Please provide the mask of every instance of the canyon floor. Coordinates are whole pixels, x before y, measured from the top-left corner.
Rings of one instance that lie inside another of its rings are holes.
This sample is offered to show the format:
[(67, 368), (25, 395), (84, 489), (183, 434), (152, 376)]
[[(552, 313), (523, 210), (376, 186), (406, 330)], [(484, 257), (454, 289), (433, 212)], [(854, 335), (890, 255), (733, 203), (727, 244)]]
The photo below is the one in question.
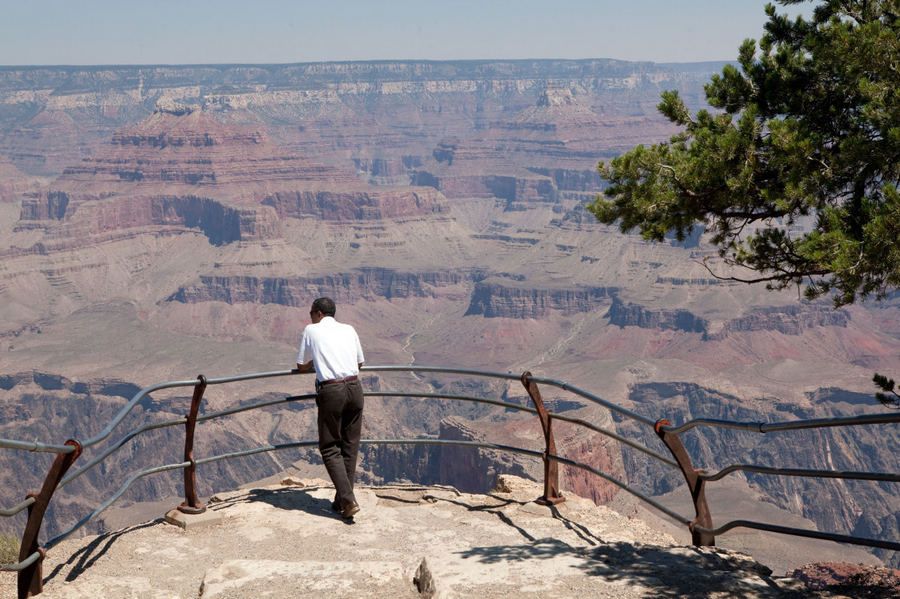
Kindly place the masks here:
[[(727, 550), (684, 546), (643, 522), (576, 496), (553, 508), (534, 503), (540, 487), (519, 477), (502, 476), (495, 491), (485, 495), (461, 493), (447, 486), (391, 485), (358, 489), (362, 512), (349, 524), (329, 510), (333, 489), (323, 481), (288, 479), (277, 485), (259, 486), (216, 495), (207, 511), (220, 519), (217, 523), (183, 529), (159, 519), (95, 537), (65, 541), (50, 552), (44, 569), (46, 598), (117, 597), (199, 597), (204, 598), (328, 596), (335, 597), (561, 597), (761, 597), (798, 596), (802, 586), (795, 580), (771, 577), (771, 571), (743, 554)], [(12, 597), (12, 578), (5, 578), (1, 590)]]

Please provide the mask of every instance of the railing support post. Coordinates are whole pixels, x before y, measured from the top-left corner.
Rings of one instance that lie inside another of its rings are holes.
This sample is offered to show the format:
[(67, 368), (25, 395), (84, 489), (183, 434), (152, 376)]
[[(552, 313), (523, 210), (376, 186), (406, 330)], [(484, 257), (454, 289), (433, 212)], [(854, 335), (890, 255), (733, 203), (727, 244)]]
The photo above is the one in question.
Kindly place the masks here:
[(28, 517), (20, 546), (19, 559), (20, 563), (37, 550), (41, 554), (36, 562), (18, 572), (17, 588), (19, 599), (23, 599), (42, 593), (42, 564), (46, 553), (38, 544), (38, 536), (42, 525), (42, 521), (51, 499), (59, 483), (70, 467), (81, 454), (82, 450), (81, 443), (71, 439), (64, 443), (75, 448), (73, 452), (57, 454), (41, 488), (39, 494), (28, 494), (36, 500), (28, 508)]
[(194, 389), (189, 413), (186, 420), (186, 426), (184, 456), (184, 461), (191, 463), (184, 470), (184, 479), (185, 501), (177, 509), (183, 513), (192, 514), (204, 513), (207, 507), (199, 500), (196, 489), (196, 464), (193, 457), (193, 448), (196, 425), (200, 405), (207, 386), (207, 378), (203, 375), (198, 375), (198, 382)]
[(712, 534), (696, 530), (695, 526), (699, 526), (708, 529), (713, 529), (712, 519), (705, 495), (705, 480), (699, 476), (700, 472), (694, 469), (691, 460), (678, 435), (665, 431), (662, 427), (672, 425), (667, 419), (659, 419), (654, 426), (654, 430), (672, 454), (682, 472), (691, 493), (695, 511), (695, 518), (688, 526), (692, 535), (692, 542), (694, 546), (715, 546), (715, 538)]
[(553, 505), (566, 501), (559, 491), (558, 472), (558, 462), (550, 459), (549, 455), (556, 455), (556, 448), (552, 428), (552, 418), (544, 406), (538, 385), (531, 378), (531, 373), (527, 371), (521, 375), (521, 381), (536, 408), (544, 435), (545, 449), (543, 457), (544, 469), (544, 494), (535, 501), (540, 504)]

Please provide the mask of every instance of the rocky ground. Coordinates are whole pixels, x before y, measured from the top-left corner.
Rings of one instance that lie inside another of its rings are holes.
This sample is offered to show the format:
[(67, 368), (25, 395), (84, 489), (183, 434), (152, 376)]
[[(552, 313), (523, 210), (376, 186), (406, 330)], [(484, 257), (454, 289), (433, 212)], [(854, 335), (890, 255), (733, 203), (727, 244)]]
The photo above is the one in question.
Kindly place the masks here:
[[(207, 515), (215, 518), (207, 524), (189, 521), (185, 530), (161, 519), (103, 535), (67, 541), (50, 551), (44, 571), (46, 599), (90, 597), (191, 597), (210, 598), (322, 596), (335, 597), (609, 597), (755, 597), (800, 596), (806, 589), (798, 580), (772, 578), (770, 570), (741, 554), (721, 549), (701, 549), (676, 545), (671, 537), (605, 507), (575, 496), (555, 507), (540, 506), (532, 501), (541, 491), (535, 483), (504, 475), (493, 493), (483, 495), (463, 494), (450, 487), (397, 485), (359, 489), (358, 495), (363, 511), (349, 524), (330, 510), (333, 489), (323, 481), (286, 479), (282, 484), (222, 493), (211, 500)], [(14, 596), (14, 578), (3, 578), (3, 596)]]

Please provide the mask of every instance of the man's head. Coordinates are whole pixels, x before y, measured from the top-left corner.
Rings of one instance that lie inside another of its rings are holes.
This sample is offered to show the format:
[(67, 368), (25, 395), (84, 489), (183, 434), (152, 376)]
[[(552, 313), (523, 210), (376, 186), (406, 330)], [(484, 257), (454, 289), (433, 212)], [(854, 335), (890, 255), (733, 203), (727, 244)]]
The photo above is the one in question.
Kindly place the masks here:
[(317, 323), (326, 316), (334, 317), (336, 310), (335, 302), (330, 298), (326, 297), (316, 298), (312, 304), (310, 311), (310, 316), (313, 322)]

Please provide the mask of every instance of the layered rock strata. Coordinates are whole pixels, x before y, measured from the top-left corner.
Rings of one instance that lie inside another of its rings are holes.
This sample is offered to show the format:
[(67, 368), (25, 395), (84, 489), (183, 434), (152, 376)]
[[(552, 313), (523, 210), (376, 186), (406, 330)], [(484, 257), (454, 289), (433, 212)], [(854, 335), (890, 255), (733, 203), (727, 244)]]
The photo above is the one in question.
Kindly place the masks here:
[(355, 272), (314, 277), (293, 277), (287, 278), (271, 277), (202, 275), (197, 284), (180, 289), (167, 300), (184, 303), (194, 303), (214, 301), (230, 304), (245, 303), (270, 304), (305, 307), (312, 297), (330, 296), (340, 303), (354, 303), (362, 299), (385, 298), (434, 297), (437, 288), (454, 286), (469, 280), (473, 274), (459, 271), (439, 271), (419, 273), (405, 272), (382, 268), (366, 268)]
[(650, 309), (640, 305), (624, 301), (616, 296), (612, 301), (608, 314), (610, 324), (622, 327), (631, 326), (648, 329), (669, 330), (703, 334), (705, 340), (721, 340), (735, 334), (759, 331), (772, 331), (791, 336), (800, 336), (806, 330), (818, 327), (847, 327), (851, 317), (847, 310), (837, 310), (821, 304), (796, 304), (792, 305), (754, 308), (746, 315), (724, 321), (716, 328), (709, 321), (685, 309)]
[(564, 289), (544, 288), (532, 288), (525, 285), (514, 285), (502, 280), (488, 279), (476, 283), (466, 314), (471, 315), (482, 315), (488, 318), (500, 317), (507, 318), (532, 318), (537, 319), (546, 318), (552, 311), (567, 315), (594, 311), (611, 299), (616, 292), (616, 288), (608, 287), (589, 287)]
[(378, 220), (426, 215), (446, 210), (442, 194), (431, 188), (375, 188), (358, 179), (353, 171), (314, 163), (276, 147), (262, 130), (242, 125), (224, 124), (202, 110), (158, 110), (150, 118), (131, 128), (121, 129), (97, 155), (65, 170), (49, 191), (23, 199), (17, 230), (46, 230), (51, 236), (76, 238), (144, 227), (177, 227), (201, 231), (215, 246), (233, 242), (271, 239), (282, 235), (278, 219), (306, 217), (335, 221)]

